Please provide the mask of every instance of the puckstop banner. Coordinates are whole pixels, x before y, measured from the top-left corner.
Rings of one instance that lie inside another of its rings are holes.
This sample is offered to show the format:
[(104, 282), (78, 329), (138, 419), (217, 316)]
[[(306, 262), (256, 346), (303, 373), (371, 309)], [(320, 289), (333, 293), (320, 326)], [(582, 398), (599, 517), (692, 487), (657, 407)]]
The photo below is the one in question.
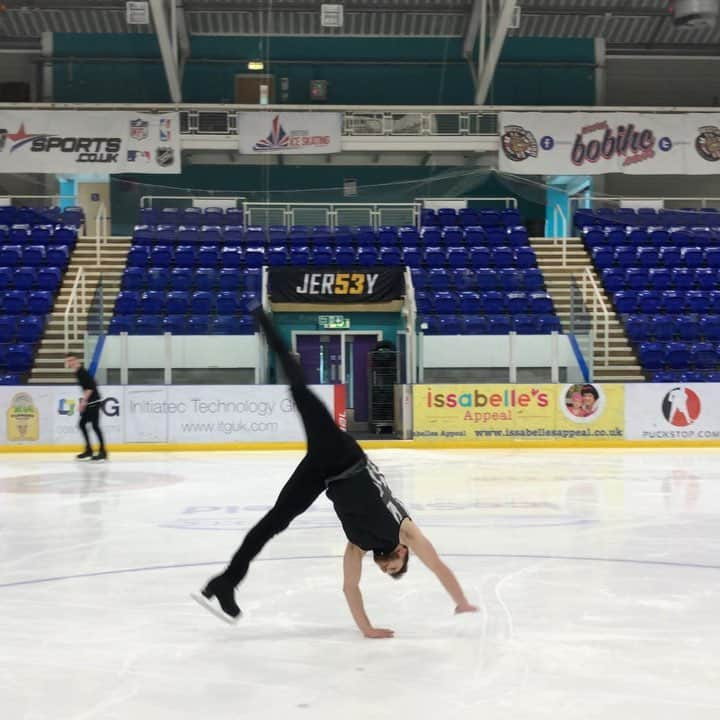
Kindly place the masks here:
[(303, 113), (239, 112), (237, 118), (240, 152), (251, 155), (266, 154), (322, 154), (337, 153), (341, 152), (342, 117), (340, 113), (307, 112)]
[(588, 175), (613, 173), (636, 174), (716, 174), (720, 158), (720, 114), (654, 114), (599, 112), (580, 113), (502, 112), (500, 116), (500, 171), (527, 174), (575, 174)]
[(273, 302), (346, 304), (351, 303), (380, 303), (401, 299), (404, 294), (404, 277), (402, 268), (347, 269), (297, 268), (277, 268), (270, 268), (270, 297)]
[(128, 172), (151, 173), (181, 173), (180, 125), (178, 113), (147, 113), (120, 111), (66, 111), (0, 110), (0, 173), (42, 172), (47, 173), (83, 173), (87, 172), (118, 173)]

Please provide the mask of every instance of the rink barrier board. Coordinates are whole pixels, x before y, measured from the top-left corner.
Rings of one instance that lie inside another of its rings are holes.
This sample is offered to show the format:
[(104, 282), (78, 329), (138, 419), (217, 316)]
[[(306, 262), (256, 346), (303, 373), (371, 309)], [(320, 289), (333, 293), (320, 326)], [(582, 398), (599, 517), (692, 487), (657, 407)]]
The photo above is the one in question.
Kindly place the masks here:
[[(720, 384), (611, 384), (575, 385), (422, 385), (402, 387), (412, 412), (404, 418), (406, 425), (413, 425), (414, 435), (410, 440), (370, 439), (360, 443), (368, 449), (407, 448), (551, 449), (641, 447), (720, 447)], [(286, 386), (109, 386), (102, 388), (104, 399), (102, 425), (110, 451), (233, 451), (304, 450), (304, 432)], [(27, 386), (0, 388), (0, 452), (76, 452), (81, 444), (77, 423), (77, 386)], [(314, 388), (342, 428), (346, 423), (345, 387), (324, 385)], [(584, 389), (587, 403), (581, 404)]]

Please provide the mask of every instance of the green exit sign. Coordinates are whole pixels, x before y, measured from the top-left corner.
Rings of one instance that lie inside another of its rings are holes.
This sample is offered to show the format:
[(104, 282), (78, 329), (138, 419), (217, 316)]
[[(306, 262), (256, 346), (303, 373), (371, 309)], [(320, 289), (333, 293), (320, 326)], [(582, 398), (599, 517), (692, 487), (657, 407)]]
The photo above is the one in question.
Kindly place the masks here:
[(350, 319), (342, 315), (322, 315), (318, 317), (318, 324), (320, 329), (350, 329)]

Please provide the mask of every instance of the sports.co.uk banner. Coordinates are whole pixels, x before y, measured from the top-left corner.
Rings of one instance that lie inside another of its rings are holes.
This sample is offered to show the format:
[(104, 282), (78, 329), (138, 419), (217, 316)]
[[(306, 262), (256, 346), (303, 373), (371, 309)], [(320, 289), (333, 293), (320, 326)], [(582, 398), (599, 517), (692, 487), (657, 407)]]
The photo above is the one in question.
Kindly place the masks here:
[(338, 113), (314, 113), (239, 112), (237, 118), (240, 152), (248, 155), (269, 154), (321, 154), (340, 153), (341, 147), (342, 114)]
[(500, 117), (500, 171), (522, 174), (578, 174), (585, 175), (615, 173), (634, 174), (716, 174), (720, 168), (720, 114), (649, 114), (600, 112), (582, 113), (527, 113), (501, 112)]
[(16, 111), (0, 110), (0, 173), (42, 172), (47, 173), (80, 173), (92, 171), (107, 173), (137, 172), (142, 173), (181, 173), (179, 113), (150, 114), (121, 111)]
[(346, 304), (351, 303), (375, 303), (388, 302), (401, 299), (404, 294), (404, 277), (402, 268), (352, 269), (271, 268), (269, 272), (270, 288), (270, 297), (273, 302)]

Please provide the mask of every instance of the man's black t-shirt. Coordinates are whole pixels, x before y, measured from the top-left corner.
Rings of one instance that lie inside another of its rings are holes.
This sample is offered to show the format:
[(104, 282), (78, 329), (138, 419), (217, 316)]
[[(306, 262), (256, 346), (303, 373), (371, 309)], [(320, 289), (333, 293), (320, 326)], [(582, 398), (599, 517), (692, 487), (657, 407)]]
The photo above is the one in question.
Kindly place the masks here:
[(80, 367), (76, 372), (76, 377), (83, 390), (92, 390), (91, 394), (87, 401), (90, 403), (100, 400), (100, 396), (97, 385), (94, 379), (84, 367)]
[(327, 496), (332, 502), (349, 541), (364, 550), (386, 553), (394, 551), (399, 543), (399, 532), (402, 521), (409, 516), (402, 504), (394, 498), (382, 475), (374, 464), (366, 457), (341, 475), (326, 480)]

